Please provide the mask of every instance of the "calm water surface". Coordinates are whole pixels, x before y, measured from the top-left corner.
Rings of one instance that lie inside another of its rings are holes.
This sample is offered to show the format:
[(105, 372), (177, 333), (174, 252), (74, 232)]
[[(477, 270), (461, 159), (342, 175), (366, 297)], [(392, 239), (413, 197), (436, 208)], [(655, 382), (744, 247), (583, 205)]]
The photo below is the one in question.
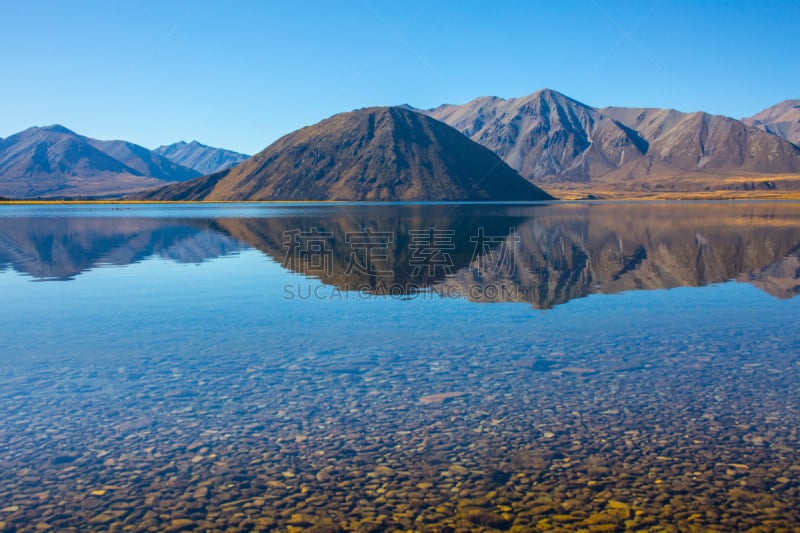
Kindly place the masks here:
[(710, 531), (796, 531), (800, 526), (800, 450), (798, 446), (800, 293), (800, 204), (718, 203), (708, 204), (494, 205), (329, 205), (0, 207), (0, 531), (397, 531)]

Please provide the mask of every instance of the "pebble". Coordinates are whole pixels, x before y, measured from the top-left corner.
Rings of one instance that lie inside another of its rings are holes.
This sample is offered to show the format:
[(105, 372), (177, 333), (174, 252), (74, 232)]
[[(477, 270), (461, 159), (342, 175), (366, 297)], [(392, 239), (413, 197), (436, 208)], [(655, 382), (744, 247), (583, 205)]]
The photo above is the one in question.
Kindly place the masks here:
[(424, 395), (419, 399), (419, 403), (424, 404), (436, 404), (445, 402), (447, 400), (463, 396), (467, 394), (467, 392), (461, 391), (456, 392), (445, 392), (441, 393)]

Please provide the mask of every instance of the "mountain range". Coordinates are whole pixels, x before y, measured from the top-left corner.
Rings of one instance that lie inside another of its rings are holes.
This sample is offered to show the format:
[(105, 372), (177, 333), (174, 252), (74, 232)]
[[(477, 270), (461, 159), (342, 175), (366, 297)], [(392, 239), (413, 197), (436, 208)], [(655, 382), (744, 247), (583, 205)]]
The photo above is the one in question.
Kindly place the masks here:
[(524, 179), (489, 150), (472, 141), (449, 126), (425, 115), (400, 107), (375, 107), (339, 114), (284, 136), (248, 160), (230, 169), (197, 179), (133, 196), (136, 200), (320, 200), (375, 201), (473, 200), (544, 200), (553, 198)]
[(150, 150), (127, 141), (102, 141), (80, 135), (62, 126), (34, 127), (0, 140), (0, 197), (19, 198), (98, 197), (118, 198), (130, 194), (139, 199), (314, 200), (481, 200), (550, 198), (540, 190), (520, 185), (519, 176), (561, 198), (691, 197), (708, 198), (744, 197), (781, 198), (800, 189), (800, 100), (787, 100), (742, 120), (700, 112), (686, 113), (670, 109), (590, 106), (552, 90), (544, 89), (520, 98), (481, 97), (460, 105), (444, 105), (423, 111), (407, 105), (391, 108), (369, 108), (341, 114), (286, 135), (252, 158), (236, 152), (184, 141)]
[[(613, 107), (595, 108), (551, 90), (544, 89), (522, 98), (481, 97), (461, 105), (443, 105), (423, 112), (456, 128), (467, 136), (492, 150), (530, 181), (556, 193), (572, 189), (605, 193), (714, 191), (730, 189), (774, 188), (787, 183), (761, 178), (800, 173), (800, 148), (781, 135), (791, 128), (774, 126), (761, 128), (732, 118), (700, 112), (685, 113), (670, 109)], [(783, 107), (768, 116), (784, 117), (795, 109)], [(792, 181), (791, 187), (800, 189), (800, 184)]]
[(242, 154), (205, 146), (198, 143), (178, 143), (154, 151), (130, 142), (119, 140), (99, 140), (81, 135), (61, 125), (33, 127), (0, 140), (0, 196), (14, 198), (101, 197), (119, 197), (125, 194), (183, 181), (201, 176), (210, 165), (221, 169), (227, 164), (231, 165), (247, 157)]
[(16, 198), (87, 196), (118, 196), (123, 193), (152, 187), (169, 182), (182, 181), (199, 176), (198, 172), (176, 164), (143, 147), (124, 141), (101, 141), (80, 135), (62, 126), (55, 125), (46, 127), (33, 127), (0, 141), (0, 195)]

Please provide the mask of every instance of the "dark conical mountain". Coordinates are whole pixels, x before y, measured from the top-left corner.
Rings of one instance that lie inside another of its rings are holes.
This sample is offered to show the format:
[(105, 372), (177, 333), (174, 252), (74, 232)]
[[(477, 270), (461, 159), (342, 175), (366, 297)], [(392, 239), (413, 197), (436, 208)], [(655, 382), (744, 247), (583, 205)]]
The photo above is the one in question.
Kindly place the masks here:
[(230, 168), (246, 160), (249, 156), (241, 153), (205, 145), (196, 141), (187, 142), (181, 141), (173, 144), (157, 147), (154, 152), (178, 164), (192, 169), (203, 175), (207, 175)]
[(359, 201), (544, 200), (552, 197), (525, 180), (489, 150), (470, 140), (448, 125), (408, 109), (397, 107), (377, 107), (342, 113), (284, 136), (255, 156), (229, 170), (135, 196), (141, 199), (170, 200), (354, 200)]
[(44, 127), (32, 127), (0, 141), (0, 195), (17, 198), (80, 196), (117, 196), (169, 183), (190, 179), (199, 176), (197, 172), (174, 163), (141, 146), (123, 141), (102, 141), (80, 135), (60, 125)]

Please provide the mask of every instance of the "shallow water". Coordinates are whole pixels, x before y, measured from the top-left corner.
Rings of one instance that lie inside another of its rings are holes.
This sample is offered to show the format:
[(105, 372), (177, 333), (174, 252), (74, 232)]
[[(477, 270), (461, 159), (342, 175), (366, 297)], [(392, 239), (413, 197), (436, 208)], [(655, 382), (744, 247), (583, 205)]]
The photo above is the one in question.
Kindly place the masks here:
[(800, 205), (767, 203), (717, 204), (484, 205), (328, 205), (3, 207), (0, 211), (0, 408), (0, 524), (3, 530), (299, 530), (334, 531), (647, 530), (793, 530), (800, 527), (800, 452), (798, 448), (798, 344), (800, 333)]

